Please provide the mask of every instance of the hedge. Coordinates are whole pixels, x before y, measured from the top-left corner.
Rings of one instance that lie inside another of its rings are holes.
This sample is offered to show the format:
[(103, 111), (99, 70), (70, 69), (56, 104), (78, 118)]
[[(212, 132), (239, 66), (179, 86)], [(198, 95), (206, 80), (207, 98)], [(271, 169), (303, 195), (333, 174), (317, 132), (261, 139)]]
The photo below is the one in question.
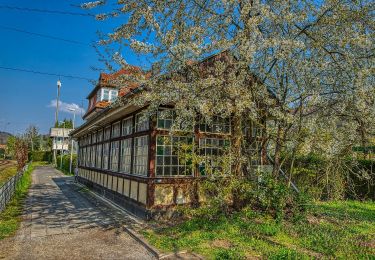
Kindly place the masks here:
[(44, 161), (51, 162), (52, 160), (52, 152), (50, 151), (32, 151), (34, 152), (29, 152), (29, 160), (36, 161)]
[[(69, 174), (70, 166), (70, 154), (65, 154), (67, 155), (63, 155), (62, 162), (62, 169), (60, 168), (61, 164), (61, 156), (57, 156), (57, 168), (62, 170), (64, 173)], [(74, 168), (77, 167), (77, 155), (75, 154), (73, 154), (72, 167), (72, 175), (74, 172)]]

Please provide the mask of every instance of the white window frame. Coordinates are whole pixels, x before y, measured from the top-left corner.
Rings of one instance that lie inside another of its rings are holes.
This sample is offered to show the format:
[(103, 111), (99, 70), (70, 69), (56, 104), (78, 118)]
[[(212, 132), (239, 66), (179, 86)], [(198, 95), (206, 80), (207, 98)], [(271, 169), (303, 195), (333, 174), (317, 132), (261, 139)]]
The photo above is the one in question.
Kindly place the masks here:
[(118, 90), (109, 90), (109, 101), (112, 102), (116, 100), (118, 95)]
[[(101, 97), (101, 101), (110, 101), (110, 90), (106, 88), (102, 88), (101, 91), (102, 89)], [(108, 98), (106, 99), (105, 100), (104, 95), (107, 90), (108, 94)]]

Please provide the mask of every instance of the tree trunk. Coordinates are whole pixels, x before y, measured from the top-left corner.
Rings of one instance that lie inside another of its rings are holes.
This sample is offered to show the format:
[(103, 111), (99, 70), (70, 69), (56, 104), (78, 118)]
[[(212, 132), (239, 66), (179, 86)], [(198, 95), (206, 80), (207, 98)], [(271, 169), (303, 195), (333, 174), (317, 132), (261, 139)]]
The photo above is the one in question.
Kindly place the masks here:
[(280, 168), (281, 160), (281, 156), (282, 138), (282, 129), (279, 123), (278, 127), (276, 140), (275, 147), (274, 162), (273, 169), (272, 173), (274, 177), (278, 176), (278, 175)]
[(232, 173), (236, 176), (238, 177), (242, 175), (242, 141), (243, 137), (242, 130), (241, 117), (240, 113), (236, 113), (233, 117), (232, 124), (232, 156), (234, 157), (233, 164), (233, 168)]
[[(232, 137), (231, 156), (233, 156), (233, 160), (232, 177), (235, 181), (241, 178), (243, 174), (242, 169), (242, 139), (243, 139), (241, 119), (242, 119), (241, 114), (237, 112), (234, 115), (232, 121)], [(233, 205), (234, 210), (239, 210), (243, 207), (243, 202), (240, 197), (240, 192), (238, 189), (234, 188), (232, 191)]]

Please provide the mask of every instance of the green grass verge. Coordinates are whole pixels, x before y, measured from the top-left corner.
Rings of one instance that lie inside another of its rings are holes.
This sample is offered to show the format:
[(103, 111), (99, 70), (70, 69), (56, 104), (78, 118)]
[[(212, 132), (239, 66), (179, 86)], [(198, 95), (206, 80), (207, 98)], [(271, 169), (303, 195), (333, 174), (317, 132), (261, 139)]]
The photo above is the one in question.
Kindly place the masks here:
[(32, 162), (34, 167), (37, 166), (44, 166), (51, 165), (51, 163), (47, 161), (36, 161)]
[(165, 252), (174, 252), (182, 250), (186, 250), (200, 254), (209, 259), (243, 259), (257, 257), (275, 259), (299, 259), (322, 258), (369, 259), (374, 259), (375, 253), (375, 202), (340, 201), (336, 202), (317, 203), (308, 215), (307, 220), (294, 223), (285, 221), (279, 224), (271, 218), (249, 210), (237, 214), (230, 218), (222, 218), (218, 221), (214, 222), (201, 219), (192, 219), (174, 226), (165, 226), (144, 231), (144, 235), (152, 245)]
[(23, 201), (27, 194), (29, 188), (31, 184), (31, 173), (36, 165), (38, 165), (37, 163), (33, 163), (29, 165), (28, 169), (20, 180), (13, 198), (9, 203), (4, 211), (0, 213), (0, 240), (12, 235), (16, 232), (20, 224), (21, 219), (20, 217), (22, 213), (23, 207)]

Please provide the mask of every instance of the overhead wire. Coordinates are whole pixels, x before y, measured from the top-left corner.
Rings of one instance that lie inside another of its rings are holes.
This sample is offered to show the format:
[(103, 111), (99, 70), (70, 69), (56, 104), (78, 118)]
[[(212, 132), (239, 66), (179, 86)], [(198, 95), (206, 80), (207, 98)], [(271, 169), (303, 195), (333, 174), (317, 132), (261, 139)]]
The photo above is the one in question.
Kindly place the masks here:
[(34, 8), (22, 7), (6, 5), (0, 5), (0, 9), (4, 9), (22, 11), (36, 12), (45, 13), (55, 14), (66, 15), (80, 16), (87, 17), (96, 17), (96, 15), (95, 14), (87, 13), (72, 12), (66, 11), (53, 10), (43, 9)]
[(86, 43), (74, 40), (66, 39), (50, 35), (33, 32), (21, 29), (0, 25), (0, 29), (3, 29), (17, 32), (42, 37), (51, 39), (56, 40), (62, 41), (75, 44), (84, 45), (91, 45), (88, 43)]
[(86, 80), (91, 82), (95, 80), (89, 78), (78, 76), (61, 74), (48, 72), (43, 72), (34, 70), (18, 68), (10, 67), (0, 66), (0, 69), (16, 71), (23, 72), (38, 74), (45, 75), (61, 77), (69, 78), (74, 79)]

